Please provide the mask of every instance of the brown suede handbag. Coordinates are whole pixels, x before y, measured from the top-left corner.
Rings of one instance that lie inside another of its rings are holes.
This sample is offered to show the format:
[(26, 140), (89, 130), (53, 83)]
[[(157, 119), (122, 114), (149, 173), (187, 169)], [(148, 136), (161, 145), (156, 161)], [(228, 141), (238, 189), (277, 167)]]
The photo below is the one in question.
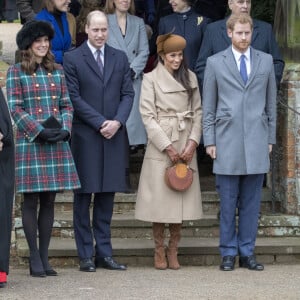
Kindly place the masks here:
[(166, 168), (165, 175), (165, 181), (168, 186), (169, 187), (174, 190), (179, 191), (184, 191), (188, 189), (191, 185), (193, 181), (193, 172), (185, 162), (178, 162), (172, 166)]

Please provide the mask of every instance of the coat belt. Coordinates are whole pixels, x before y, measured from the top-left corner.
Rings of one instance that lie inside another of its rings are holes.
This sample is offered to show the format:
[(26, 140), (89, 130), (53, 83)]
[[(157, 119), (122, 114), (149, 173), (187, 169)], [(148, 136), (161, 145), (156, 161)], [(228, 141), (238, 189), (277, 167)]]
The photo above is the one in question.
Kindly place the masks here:
[(192, 120), (194, 117), (194, 112), (192, 111), (183, 111), (185, 112), (171, 113), (162, 113), (158, 112), (158, 119), (163, 118), (170, 118), (170, 127), (172, 128), (171, 141), (174, 142), (178, 140), (179, 140), (179, 132), (184, 131), (186, 128), (186, 121), (188, 120)]

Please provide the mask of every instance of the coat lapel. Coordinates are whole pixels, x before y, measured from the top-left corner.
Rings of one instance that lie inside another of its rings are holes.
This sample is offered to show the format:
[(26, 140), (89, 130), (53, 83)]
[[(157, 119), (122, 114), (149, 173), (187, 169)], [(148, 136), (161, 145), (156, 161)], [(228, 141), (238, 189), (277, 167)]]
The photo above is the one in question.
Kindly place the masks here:
[(255, 49), (251, 48), (251, 70), (249, 78), (246, 85), (247, 87), (252, 82), (255, 77), (256, 72), (257, 73), (259, 65), (260, 65), (261, 58), (259, 54)]
[(228, 70), (225, 72), (229, 71), (239, 83), (244, 87), (245, 85), (239, 72), (234, 56), (232, 52), (231, 46), (229, 46), (224, 52), (224, 63), (226, 66)]
[(102, 74), (101, 74), (98, 66), (97, 63), (94, 58), (93, 54), (87, 44), (87, 42), (85, 42), (82, 46), (82, 53), (83, 57), (86, 62), (86, 63), (96, 74), (102, 81), (103, 79)]
[[(109, 19), (110, 24), (109, 29), (114, 33), (113, 35), (115, 38), (119, 46), (118, 48), (125, 52), (128, 58), (128, 56), (127, 47), (125, 41), (125, 40), (123, 37), (117, 21), (117, 18), (115, 14), (112, 14), (110, 18)], [(127, 16), (127, 23), (126, 34), (125, 39), (128, 33), (129, 35), (129, 30), (128, 25), (129, 27), (128, 20), (129, 19)], [(133, 29), (132, 31), (134, 31)]]
[(104, 84), (106, 84), (109, 80), (112, 75), (114, 69), (115, 59), (114, 60), (115, 53), (113, 49), (114, 48), (112, 48), (106, 44), (105, 46), (104, 57)]

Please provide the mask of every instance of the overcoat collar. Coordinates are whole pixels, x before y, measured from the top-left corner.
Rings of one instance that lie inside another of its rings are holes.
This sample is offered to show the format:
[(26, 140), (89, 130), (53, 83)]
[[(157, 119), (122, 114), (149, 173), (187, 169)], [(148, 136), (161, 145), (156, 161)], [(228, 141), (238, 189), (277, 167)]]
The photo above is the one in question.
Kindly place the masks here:
[(260, 63), (260, 59), (261, 59), (258, 51), (257, 51), (251, 47), (250, 49), (251, 65), (251, 70), (249, 78), (245, 86), (237, 66), (236, 63), (232, 50), (231, 45), (223, 52), (224, 62), (224, 63), (227, 67), (229, 73), (230, 72), (242, 86), (246, 88), (252, 81), (254, 78)]
[[(158, 78), (157, 83), (160, 88), (164, 93), (181, 92), (186, 90), (167, 70), (163, 65), (162, 63), (158, 63), (157, 67), (155, 68), (154, 73), (155, 78)], [(196, 88), (197, 87), (195, 82), (191, 80), (191, 84), (190, 82), (192, 88)]]
[(87, 42), (85, 42), (84, 44), (83, 42), (81, 49), (83, 57), (86, 63), (105, 84), (107, 83), (112, 74), (114, 67), (115, 60), (114, 59), (115, 52), (113, 48), (112, 48), (106, 44), (105, 46), (104, 55), (104, 71), (103, 75), (101, 74), (98, 66), (96, 62), (93, 54), (87, 44)]

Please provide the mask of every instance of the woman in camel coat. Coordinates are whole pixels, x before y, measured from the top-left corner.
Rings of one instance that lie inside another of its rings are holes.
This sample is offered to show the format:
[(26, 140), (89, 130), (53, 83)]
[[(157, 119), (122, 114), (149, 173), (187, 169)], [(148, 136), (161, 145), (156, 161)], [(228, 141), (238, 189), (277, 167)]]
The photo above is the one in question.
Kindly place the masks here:
[[(202, 212), (201, 196), (195, 149), (199, 142), (201, 134), (201, 112), (200, 96), (197, 81), (195, 74), (188, 70), (183, 59), (183, 50), (186, 44), (185, 39), (178, 35), (168, 34), (157, 37), (157, 47), (160, 61), (153, 71), (144, 75), (140, 103), (140, 111), (148, 136), (148, 142), (141, 173), (138, 191), (135, 215), (137, 219), (153, 222), (153, 232), (155, 244), (155, 268), (164, 270), (167, 266), (164, 245), (164, 233), (165, 223), (169, 223), (170, 239), (167, 252), (169, 268), (178, 269), (179, 265), (177, 259), (177, 247), (180, 237), (181, 225), (183, 220), (193, 220), (201, 218)], [(187, 162), (193, 171), (193, 182), (190, 188), (183, 192), (174, 191), (167, 186), (164, 180), (165, 168), (181, 159)]]

